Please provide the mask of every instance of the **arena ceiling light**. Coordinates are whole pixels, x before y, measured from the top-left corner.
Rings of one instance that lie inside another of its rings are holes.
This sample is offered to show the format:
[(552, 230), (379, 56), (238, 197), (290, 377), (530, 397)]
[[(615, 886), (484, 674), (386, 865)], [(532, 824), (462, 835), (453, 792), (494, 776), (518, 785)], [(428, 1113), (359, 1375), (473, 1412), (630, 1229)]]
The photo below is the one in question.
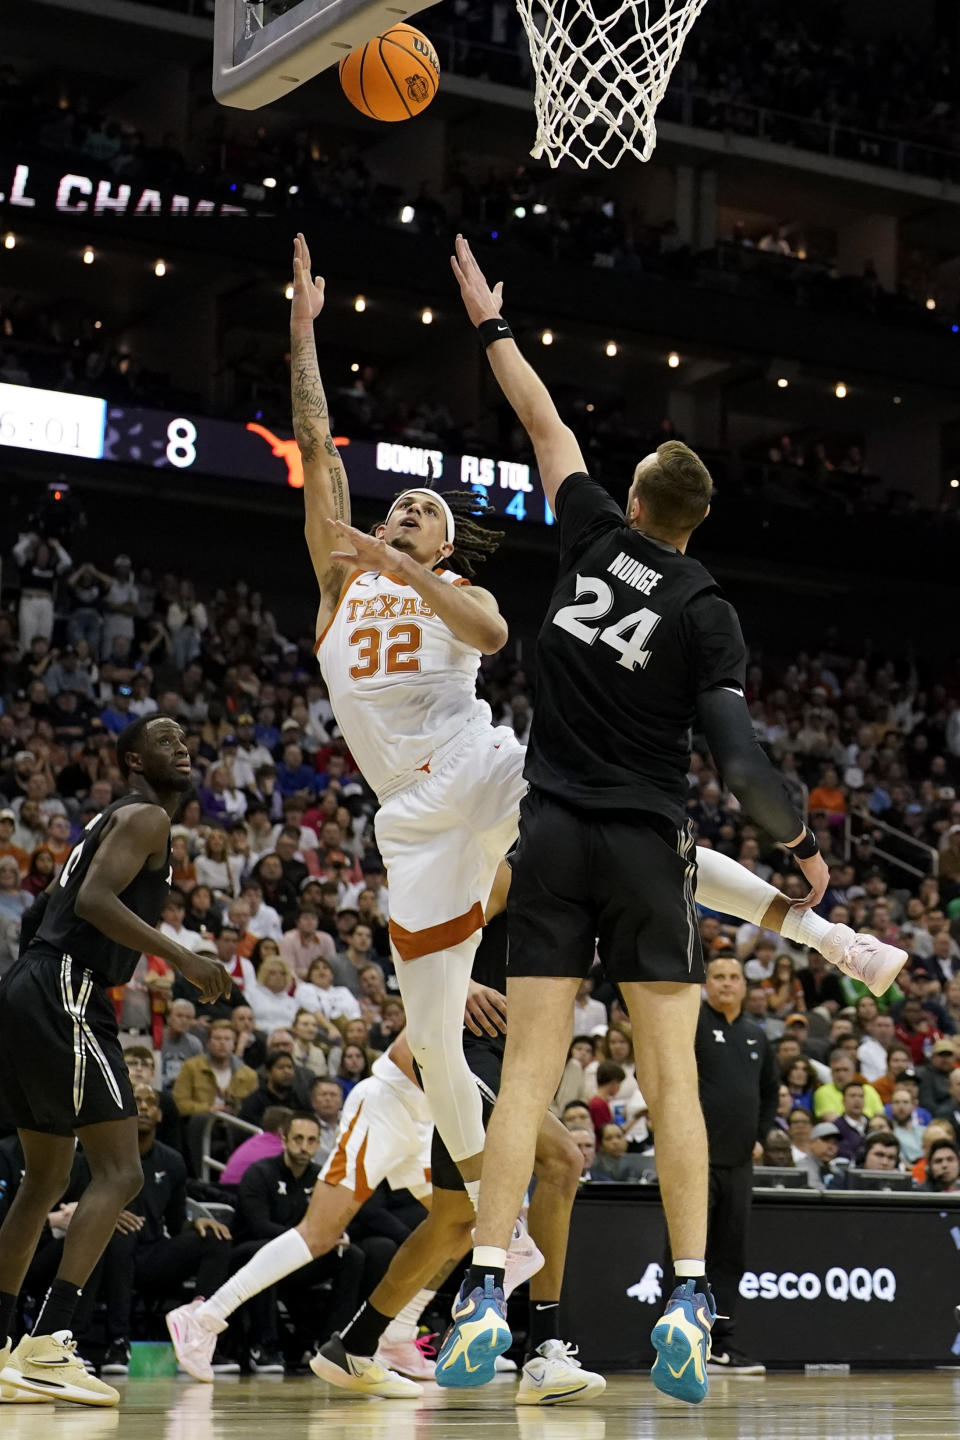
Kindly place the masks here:
[(541, 216), (548, 213), (548, 208), (545, 204), (537, 202), (532, 206), (532, 213), (537, 216)]
[(264, 188), (272, 190), (276, 188), (278, 183), (275, 177), (269, 176), (263, 179), (262, 183)]
[(92, 247), (86, 247), (82, 253), (82, 260), (85, 265), (90, 265), (94, 263), (95, 259), (95, 253)]
[(155, 263), (153, 268), (155, 276), (162, 279), (167, 273), (167, 269), (165, 261), (159, 258)]
[(553, 344), (554, 340), (553, 332), (549, 330), (544, 330), (540, 337), (541, 344), (545, 346), (549, 346)]
[(4, 237), (3, 244), (5, 249), (12, 250), (16, 247), (16, 237), (12, 232), (8, 232)]
[(366, 298), (362, 295), (357, 295), (354, 301), (354, 310), (358, 313), (363, 313), (366, 309), (367, 303)]
[(925, 304), (925, 308), (929, 311), (934, 311), (936, 308), (936, 301), (934, 297), (927, 297)]
[(294, 287), (292, 282), (288, 282), (284, 290), (284, 296), (287, 301), (292, 301), (294, 294)]
[(785, 389), (789, 387), (789, 380), (783, 376), (779, 376), (776, 382), (778, 388)]
[(902, 402), (902, 397), (896, 394), (893, 398), (893, 405), (900, 405)]
[(846, 398), (848, 393), (846, 384), (842, 382), (838, 382), (835, 386), (834, 390), (835, 398), (842, 399)]
[(618, 348), (617, 343), (611, 340), (606, 343), (605, 349), (605, 353), (608, 358), (614, 358), (618, 353)]
[(521, 205), (515, 207), (513, 213), (515, 218), (523, 220), (522, 219), (526, 218), (526, 208)]
[(955, 489), (960, 488), (960, 479), (953, 477), (949, 483), (951, 488)]
[(434, 318), (434, 314), (431, 308), (427, 307), (420, 312), (420, 320), (422, 324), (429, 325), (433, 323)]
[(678, 353), (674, 351), (669, 354), (667, 358), (668, 367), (674, 369), (679, 367), (680, 363), (680, 357)]
[(354, 362), (350, 364), (350, 369), (352, 373), (358, 373), (360, 369), (360, 366), (358, 362)]
[(407, 203), (401, 208), (399, 217), (402, 224), (408, 224), (412, 223), (415, 217), (415, 207)]

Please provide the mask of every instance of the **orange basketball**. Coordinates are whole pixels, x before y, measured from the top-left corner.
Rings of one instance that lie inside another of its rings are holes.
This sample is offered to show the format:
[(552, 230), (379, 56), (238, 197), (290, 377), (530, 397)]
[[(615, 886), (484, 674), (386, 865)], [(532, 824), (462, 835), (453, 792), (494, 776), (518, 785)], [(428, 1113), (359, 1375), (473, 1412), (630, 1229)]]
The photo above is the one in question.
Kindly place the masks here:
[(435, 95), (439, 81), (439, 62), (431, 42), (417, 29), (404, 23), (397, 23), (359, 48), (354, 50), (340, 62), (339, 73), (344, 94), (353, 106), (369, 117), (386, 122), (402, 121), (417, 115), (429, 105)]

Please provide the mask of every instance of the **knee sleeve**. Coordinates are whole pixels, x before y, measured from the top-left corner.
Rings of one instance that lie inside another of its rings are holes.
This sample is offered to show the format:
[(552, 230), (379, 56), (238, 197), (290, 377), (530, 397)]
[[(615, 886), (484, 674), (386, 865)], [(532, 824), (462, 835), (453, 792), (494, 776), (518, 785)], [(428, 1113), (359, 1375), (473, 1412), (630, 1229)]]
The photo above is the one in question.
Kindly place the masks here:
[(421, 1072), (422, 1083), (437, 1129), (455, 1163), (481, 1152), (484, 1142), (481, 1096), (463, 1054), (462, 1033), (471, 968), (480, 937), (478, 931), (457, 946), (406, 962), (394, 951), (395, 966), (407, 1019), (407, 1039)]
[(758, 926), (773, 900), (779, 896), (780, 892), (729, 857), (713, 849), (702, 847), (697, 849), (697, 870), (696, 899), (701, 905), (724, 914), (729, 914)]

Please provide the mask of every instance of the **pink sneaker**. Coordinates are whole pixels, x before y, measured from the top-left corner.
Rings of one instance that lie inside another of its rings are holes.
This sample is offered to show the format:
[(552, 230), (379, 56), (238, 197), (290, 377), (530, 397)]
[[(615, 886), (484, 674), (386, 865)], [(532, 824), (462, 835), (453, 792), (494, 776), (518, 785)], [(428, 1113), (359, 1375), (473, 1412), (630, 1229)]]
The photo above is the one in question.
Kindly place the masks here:
[(894, 982), (908, 960), (907, 952), (879, 940), (872, 935), (855, 933), (850, 927), (836, 923), (823, 937), (819, 947), (825, 958), (848, 976), (865, 984), (876, 998), (882, 996)]
[(198, 1297), (188, 1305), (181, 1306), (166, 1313), (166, 1323), (180, 1367), (199, 1382), (212, 1384), (214, 1380), (212, 1361), (217, 1341), (217, 1335), (227, 1328), (226, 1323), (213, 1320), (200, 1321), (197, 1316), (197, 1311), (204, 1301)]
[(434, 1349), (433, 1342), (437, 1336), (425, 1336), (419, 1339), (388, 1340), (384, 1335), (375, 1356), (376, 1361), (386, 1368), (416, 1381), (433, 1381), (435, 1372)]
[(538, 1272), (545, 1265), (544, 1257), (530, 1236), (524, 1221), (518, 1217), (506, 1258), (504, 1289), (504, 1298), (508, 1299), (514, 1290)]

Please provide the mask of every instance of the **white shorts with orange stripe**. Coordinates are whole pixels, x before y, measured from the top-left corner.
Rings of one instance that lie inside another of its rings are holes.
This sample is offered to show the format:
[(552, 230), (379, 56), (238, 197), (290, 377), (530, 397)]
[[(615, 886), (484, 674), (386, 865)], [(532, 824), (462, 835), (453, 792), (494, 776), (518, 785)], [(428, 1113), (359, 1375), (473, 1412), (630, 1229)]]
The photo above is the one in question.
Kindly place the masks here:
[(378, 812), (375, 823), (377, 843), (387, 871), (390, 890), (390, 936), (397, 951), (404, 961), (453, 948), (483, 926), (483, 914), (499, 864), (517, 837), (519, 803), (527, 787), (522, 774), (525, 754), (512, 729), (474, 724), (447, 746), (404, 788), (389, 797)]
[[(352, 1192), (358, 1204), (364, 1204), (384, 1179), (393, 1190), (407, 1188), (418, 1199), (431, 1193), (430, 1164), (433, 1123), (417, 1115), (404, 1102), (396, 1087), (373, 1075), (355, 1086), (347, 1097), (340, 1121), (336, 1143), (319, 1177), (329, 1185), (344, 1186)], [(421, 1107), (424, 1099), (418, 1090), (417, 1095)]]

